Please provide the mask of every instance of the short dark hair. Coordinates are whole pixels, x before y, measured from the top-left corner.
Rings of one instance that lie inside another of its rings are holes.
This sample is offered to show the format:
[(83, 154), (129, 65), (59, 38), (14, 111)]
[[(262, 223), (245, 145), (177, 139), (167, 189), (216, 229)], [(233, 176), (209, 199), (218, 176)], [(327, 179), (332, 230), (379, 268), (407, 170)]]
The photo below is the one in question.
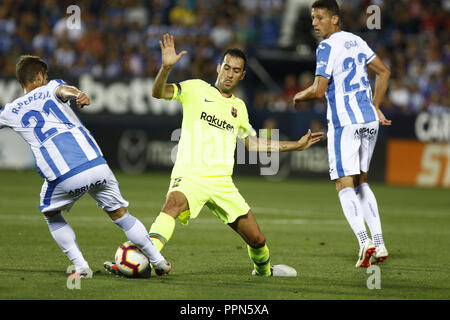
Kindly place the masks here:
[(226, 55), (229, 55), (233, 57), (237, 57), (243, 59), (244, 63), (244, 71), (246, 68), (247, 58), (245, 54), (241, 49), (237, 48), (230, 48), (232, 49), (227, 49), (224, 53), (220, 61), (220, 64), (222, 64), (224, 60)]
[(18, 80), (22, 87), (25, 87), (28, 83), (32, 83), (40, 71), (43, 75), (48, 72), (48, 67), (46, 63), (38, 56), (26, 55), (22, 55), (16, 65), (16, 76)]
[(339, 17), (339, 24), (341, 23), (341, 19), (340, 10), (336, 0), (317, 0), (312, 4), (312, 8), (324, 8), (328, 10), (330, 12), (331, 16), (336, 15)]

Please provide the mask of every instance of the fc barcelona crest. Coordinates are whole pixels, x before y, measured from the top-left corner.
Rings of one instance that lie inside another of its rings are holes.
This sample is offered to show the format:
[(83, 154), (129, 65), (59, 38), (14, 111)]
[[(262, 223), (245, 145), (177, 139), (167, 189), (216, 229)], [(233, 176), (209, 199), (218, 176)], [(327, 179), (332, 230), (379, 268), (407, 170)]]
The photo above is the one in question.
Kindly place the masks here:
[(234, 107), (232, 107), (231, 112), (232, 116), (236, 118), (237, 116), (237, 109)]
[(178, 187), (182, 179), (183, 178), (175, 178), (173, 182), (172, 188)]

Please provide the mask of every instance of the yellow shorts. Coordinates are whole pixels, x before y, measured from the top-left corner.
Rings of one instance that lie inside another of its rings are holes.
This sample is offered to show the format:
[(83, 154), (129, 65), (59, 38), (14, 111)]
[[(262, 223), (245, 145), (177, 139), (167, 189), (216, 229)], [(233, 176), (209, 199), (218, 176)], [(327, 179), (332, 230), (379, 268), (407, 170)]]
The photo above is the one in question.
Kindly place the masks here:
[(250, 207), (241, 195), (233, 182), (231, 176), (225, 177), (180, 177), (171, 179), (168, 194), (174, 191), (178, 191), (183, 193), (187, 199), (189, 206), (189, 210), (185, 211), (178, 216), (178, 220), (184, 225), (188, 225), (188, 220), (196, 218), (205, 204), (210, 209), (212, 213), (220, 219), (226, 224), (234, 222), (239, 217), (248, 213)]

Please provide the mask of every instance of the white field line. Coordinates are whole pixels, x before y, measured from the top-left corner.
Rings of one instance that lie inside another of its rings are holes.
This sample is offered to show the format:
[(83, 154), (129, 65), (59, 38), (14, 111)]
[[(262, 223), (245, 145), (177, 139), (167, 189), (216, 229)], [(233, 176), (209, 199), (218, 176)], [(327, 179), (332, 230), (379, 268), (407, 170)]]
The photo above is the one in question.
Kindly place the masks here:
[[(269, 224), (286, 225), (290, 224), (299, 225), (337, 225), (346, 224), (345, 219), (277, 219), (271, 219), (263, 218), (257, 220), (261, 224)], [(71, 224), (90, 223), (100, 223), (109, 222), (108, 216), (100, 211), (98, 216), (87, 216), (75, 214), (73, 215), (69, 214), (65, 214), (66, 218)], [(43, 216), (38, 213), (35, 215), (28, 215), (0, 214), (0, 221), (24, 221), (25, 224), (26, 221), (36, 223), (34, 222), (40, 221), (44, 222)], [(205, 215), (200, 215), (199, 217), (191, 221), (191, 224), (200, 225), (206, 224), (210, 226), (215, 226), (223, 224), (217, 217), (205, 217)], [(155, 219), (157, 215), (150, 217), (139, 218), (144, 224), (151, 224)]]
[[(279, 214), (297, 216), (311, 216), (315, 214), (309, 210), (295, 209), (271, 208), (264, 207), (251, 207), (252, 212), (256, 215), (263, 214)], [(164, 204), (164, 201), (159, 202), (151, 201), (135, 201), (130, 203), (129, 207), (131, 212), (133, 208), (139, 208), (156, 209), (161, 210)], [(73, 208), (80, 207), (91, 207), (94, 211), (96, 206), (94, 200), (90, 201), (79, 201), (75, 203)], [(23, 201), (12, 201), (8, 200), (8, 206), (15, 206), (24, 207)], [(33, 205), (37, 211), (38, 202)], [(0, 212), (0, 218), (2, 215)]]

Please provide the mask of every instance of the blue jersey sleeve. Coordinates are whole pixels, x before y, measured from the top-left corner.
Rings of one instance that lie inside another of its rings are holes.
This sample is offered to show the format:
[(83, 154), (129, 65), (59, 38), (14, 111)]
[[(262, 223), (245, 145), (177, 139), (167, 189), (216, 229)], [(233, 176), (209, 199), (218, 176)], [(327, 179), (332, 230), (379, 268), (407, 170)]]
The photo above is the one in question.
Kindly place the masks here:
[(376, 56), (376, 54), (370, 47), (367, 43), (367, 42), (362, 39), (363, 38), (358, 37), (359, 46), (361, 50), (361, 51), (365, 56), (366, 60), (366, 64), (369, 64)]
[(331, 55), (331, 47), (328, 43), (322, 42), (321, 42), (318, 47), (316, 53), (317, 57), (316, 58), (316, 70), (315, 75), (318, 76), (322, 76), (328, 79), (331, 77), (332, 66), (331, 63), (330, 59)]

